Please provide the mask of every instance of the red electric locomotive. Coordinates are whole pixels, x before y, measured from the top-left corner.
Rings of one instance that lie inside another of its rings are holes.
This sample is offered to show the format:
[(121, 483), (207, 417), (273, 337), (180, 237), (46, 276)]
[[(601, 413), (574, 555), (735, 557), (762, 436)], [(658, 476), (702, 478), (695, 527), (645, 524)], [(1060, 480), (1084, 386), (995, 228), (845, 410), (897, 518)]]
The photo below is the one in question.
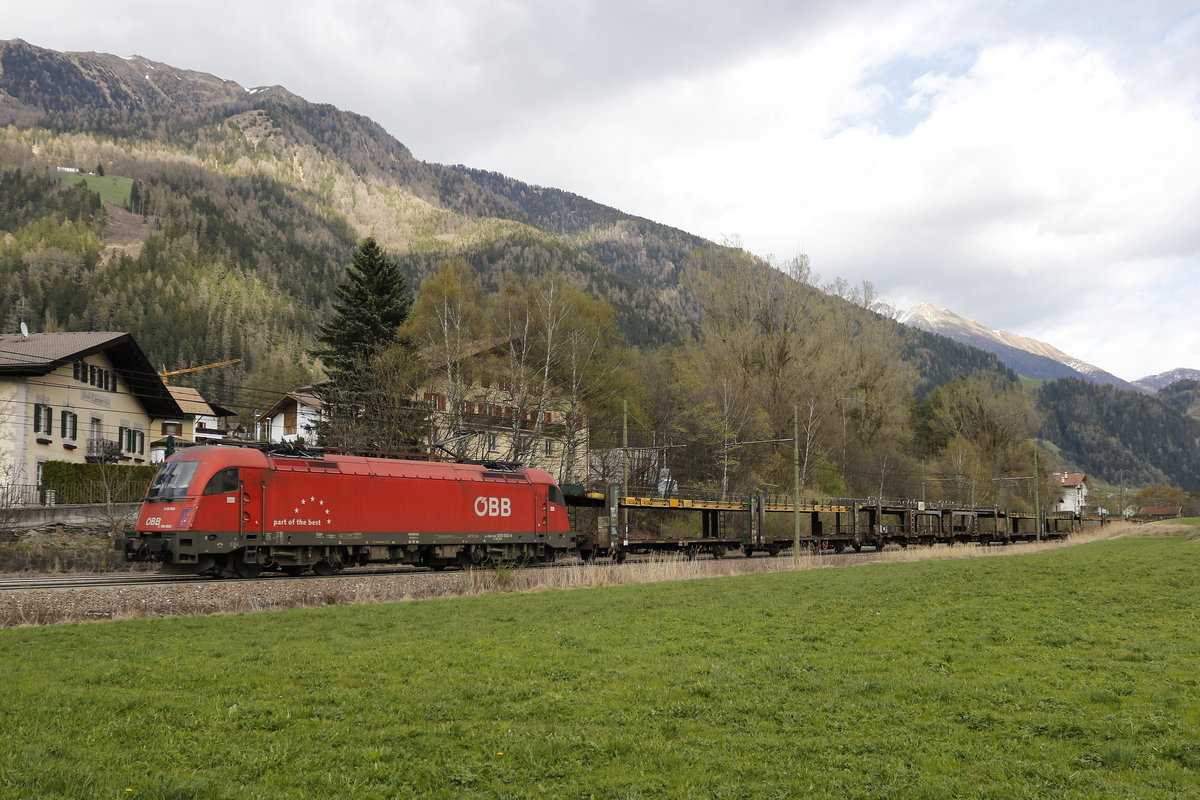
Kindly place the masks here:
[(272, 454), (248, 447), (202, 446), (176, 453), (160, 468), (147, 491), (133, 534), (117, 541), (129, 561), (156, 560), (169, 572), (254, 577), (264, 570), (330, 574), (346, 566), (380, 562), (441, 568), (520, 560), (551, 561), (559, 554), (574, 552), (575, 543), (561, 491), (549, 473), (499, 463), (463, 464), (338, 455), (306, 456)]

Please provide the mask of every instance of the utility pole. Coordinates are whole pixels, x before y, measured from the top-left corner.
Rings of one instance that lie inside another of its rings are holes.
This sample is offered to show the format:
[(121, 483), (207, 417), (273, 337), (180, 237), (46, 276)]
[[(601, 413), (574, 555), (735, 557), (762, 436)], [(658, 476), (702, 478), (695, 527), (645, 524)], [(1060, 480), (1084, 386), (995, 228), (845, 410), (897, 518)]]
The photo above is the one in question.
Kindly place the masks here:
[[(628, 402), (626, 398), (623, 402), (623, 426), (622, 449), (622, 499), (627, 498), (629, 493), (629, 485), (628, 481), (629, 471), (628, 418)], [(629, 511), (627, 505), (622, 511), (622, 538), (628, 538), (628, 519)]]
[(794, 488), (794, 534), (793, 555), (798, 557), (800, 550), (801, 526), (800, 506), (801, 502), (800, 471), (799, 436), (798, 405), (794, 405), (793, 458)]
[(1040, 505), (1039, 475), (1037, 445), (1035, 441), (1033, 452), (1034, 462), (1033, 478), (1035, 511), (1036, 539), (1039, 543), (1042, 539), (1042, 525)]

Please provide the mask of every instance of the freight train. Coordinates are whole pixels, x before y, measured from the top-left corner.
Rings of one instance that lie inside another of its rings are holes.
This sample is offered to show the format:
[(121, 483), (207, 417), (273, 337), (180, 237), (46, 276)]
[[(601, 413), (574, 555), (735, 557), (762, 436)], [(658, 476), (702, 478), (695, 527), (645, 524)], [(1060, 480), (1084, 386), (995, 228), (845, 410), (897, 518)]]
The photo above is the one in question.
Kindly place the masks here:
[[(616, 485), (596, 493), (558, 485), (550, 473), (505, 462), (456, 463), (348, 455), (269, 451), (252, 447), (198, 446), (176, 453), (159, 470), (149, 487), (133, 530), (115, 543), (129, 561), (160, 561), (164, 572), (250, 578), (266, 571), (328, 575), (350, 566), (384, 563), (438, 569), (508, 563), (548, 563), (565, 556), (625, 558), (628, 553), (675, 552), (692, 558), (703, 552), (718, 558), (733, 550), (774, 555), (794, 547), (841, 552), (847, 548), (968, 543), (993, 544), (1060, 536), (1105, 519), (1055, 513), (1040, 520), (1030, 513), (876, 499), (825, 501), (796, 505), (753, 494), (745, 502), (619, 497)], [(700, 513), (703, 531), (700, 538), (635, 537), (619, 521), (632, 507), (655, 513)], [(779, 530), (793, 521), (805, 524), (802, 534)]]
[(176, 453), (161, 467), (148, 488), (133, 531), (115, 543), (130, 561), (161, 561), (164, 572), (253, 577), (266, 570), (296, 575), (309, 571), (326, 576), (348, 566), (381, 563), (404, 564), (440, 569), (504, 561), (548, 562), (577, 548), (562, 493), (549, 473), (502, 462), (466, 464), (343, 455), (276, 454), (248, 447), (198, 446)]

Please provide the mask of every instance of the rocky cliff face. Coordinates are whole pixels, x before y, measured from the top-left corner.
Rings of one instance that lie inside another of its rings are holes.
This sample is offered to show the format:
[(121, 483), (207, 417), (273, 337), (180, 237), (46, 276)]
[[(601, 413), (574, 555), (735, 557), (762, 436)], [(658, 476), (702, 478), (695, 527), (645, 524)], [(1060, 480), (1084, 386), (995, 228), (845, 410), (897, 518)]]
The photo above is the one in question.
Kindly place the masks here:
[(161, 113), (210, 107), (249, 107), (248, 98), (265, 91), (281, 99), (291, 94), (279, 87), (246, 89), (235, 82), (221, 79), (209, 74), (180, 69), (137, 56), (125, 58), (99, 53), (60, 53), (39, 48), (18, 39), (0, 43), (0, 102), (9, 113), (36, 118), (52, 113), (74, 112), (84, 109), (119, 111), (129, 113)]

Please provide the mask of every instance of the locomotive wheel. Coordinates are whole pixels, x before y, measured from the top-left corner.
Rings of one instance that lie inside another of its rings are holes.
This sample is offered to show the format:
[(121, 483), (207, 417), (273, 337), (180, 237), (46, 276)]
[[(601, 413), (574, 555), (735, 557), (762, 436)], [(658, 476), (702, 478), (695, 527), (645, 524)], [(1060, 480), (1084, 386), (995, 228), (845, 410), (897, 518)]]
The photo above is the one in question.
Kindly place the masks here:
[(315, 575), (323, 577), (330, 576), (341, 570), (335, 564), (327, 560), (322, 560), (311, 566)]
[(259, 577), (262, 571), (262, 566), (258, 563), (249, 563), (244, 560), (244, 554), (240, 551), (233, 553), (230, 557), (230, 566), (237, 577), (245, 579), (251, 579)]

